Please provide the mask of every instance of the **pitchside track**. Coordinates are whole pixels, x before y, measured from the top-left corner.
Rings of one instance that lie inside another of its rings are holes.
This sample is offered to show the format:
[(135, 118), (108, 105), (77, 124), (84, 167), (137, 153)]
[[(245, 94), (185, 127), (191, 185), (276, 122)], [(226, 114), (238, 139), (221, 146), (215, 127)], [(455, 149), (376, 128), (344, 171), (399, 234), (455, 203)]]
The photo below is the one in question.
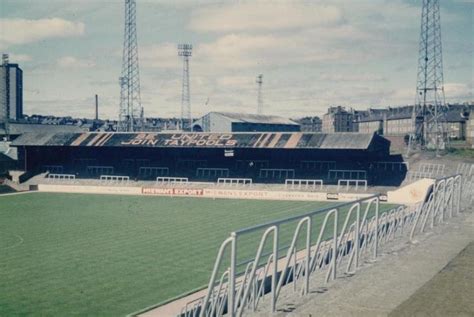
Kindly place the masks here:
[[(65, 194), (34, 193), (25, 195), (0, 196), (0, 316), (25, 315), (72, 315), (119, 316), (168, 300), (191, 290), (204, 286), (208, 281), (218, 248), (231, 231), (244, 227), (315, 210), (330, 205), (323, 202), (302, 202), (200, 199), (184, 198), (146, 197)], [(255, 249), (255, 241), (248, 241), (242, 245), (249, 256)], [(289, 239), (290, 235), (282, 234), (281, 239)], [(387, 205), (382, 210), (392, 207)]]

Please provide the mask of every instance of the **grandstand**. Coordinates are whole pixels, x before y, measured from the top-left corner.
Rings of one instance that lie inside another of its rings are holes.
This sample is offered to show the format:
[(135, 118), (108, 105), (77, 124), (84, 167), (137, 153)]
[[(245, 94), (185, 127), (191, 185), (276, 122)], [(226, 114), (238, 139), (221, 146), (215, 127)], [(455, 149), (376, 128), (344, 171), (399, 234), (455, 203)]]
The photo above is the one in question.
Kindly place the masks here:
[[(251, 179), (252, 183), (285, 184), (286, 179), (321, 180), (328, 185), (337, 185), (339, 180), (365, 180), (369, 186), (399, 185), (407, 171), (407, 166), (400, 156), (390, 155), (390, 142), (379, 135), (345, 133), (333, 134), (311, 133), (111, 133), (68, 133), (34, 134), (25, 133), (11, 144), (18, 148), (20, 163), (32, 175), (47, 171), (56, 174), (68, 174), (75, 175), (77, 179), (98, 179), (102, 176), (127, 176), (131, 181), (154, 180), (158, 177), (181, 177), (188, 178), (190, 182), (215, 182), (220, 178)], [(385, 176), (394, 174), (394, 178)], [(53, 150), (55, 155), (49, 155)]]

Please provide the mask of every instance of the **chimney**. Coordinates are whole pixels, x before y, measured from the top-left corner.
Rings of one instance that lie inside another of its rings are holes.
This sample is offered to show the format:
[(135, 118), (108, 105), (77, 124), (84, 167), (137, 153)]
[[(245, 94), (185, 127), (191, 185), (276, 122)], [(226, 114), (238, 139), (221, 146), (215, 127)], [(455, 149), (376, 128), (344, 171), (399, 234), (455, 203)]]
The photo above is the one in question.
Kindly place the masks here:
[(98, 120), (99, 119), (98, 114), (98, 106), (99, 108), (98, 101), (98, 96), (96, 93), (95, 98), (95, 120)]
[(2, 54), (2, 64), (4, 65), (8, 65), (9, 63), (9, 54), (4, 54), (6, 53)]

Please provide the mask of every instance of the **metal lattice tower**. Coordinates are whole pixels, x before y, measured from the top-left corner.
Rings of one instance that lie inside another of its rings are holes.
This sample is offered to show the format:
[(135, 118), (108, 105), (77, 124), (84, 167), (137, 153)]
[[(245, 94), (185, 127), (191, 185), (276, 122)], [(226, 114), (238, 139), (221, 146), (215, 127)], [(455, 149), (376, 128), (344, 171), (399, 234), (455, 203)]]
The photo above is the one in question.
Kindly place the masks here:
[(124, 36), (123, 57), (122, 72), (119, 81), (121, 89), (120, 102), (120, 110), (119, 114), (118, 131), (127, 132), (140, 131), (143, 127), (143, 109), (141, 105), (140, 88), (139, 64), (137, 38), (136, 17), (136, 0), (125, 0), (125, 27)]
[(178, 44), (178, 56), (183, 57), (183, 69), (182, 88), (181, 111), (181, 129), (184, 131), (192, 129), (191, 104), (190, 91), (190, 84), (189, 79), (190, 75), (189, 70), (189, 59), (192, 55), (192, 44)]
[(448, 140), (447, 126), (443, 119), (447, 112), (448, 108), (445, 103), (442, 54), (441, 30), (440, 9), (439, 0), (423, 0), (421, 19), (421, 31), (419, 48), (418, 72), (417, 77), (416, 100), (412, 115), (413, 125), (413, 133), (410, 137), (410, 149), (421, 147), (431, 148), (437, 151), (446, 147)]
[(263, 105), (262, 90), (263, 78), (263, 74), (259, 74), (257, 77), (256, 82), (258, 84), (257, 99), (257, 113), (258, 115), (262, 115), (263, 113)]

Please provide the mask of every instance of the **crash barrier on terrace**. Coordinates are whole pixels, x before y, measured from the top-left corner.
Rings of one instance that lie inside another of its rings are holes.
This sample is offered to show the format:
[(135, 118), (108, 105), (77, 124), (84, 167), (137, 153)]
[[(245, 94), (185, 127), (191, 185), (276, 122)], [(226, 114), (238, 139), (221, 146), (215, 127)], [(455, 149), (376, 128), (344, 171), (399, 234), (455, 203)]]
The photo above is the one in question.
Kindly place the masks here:
[(141, 167), (139, 168), (138, 177), (141, 178), (155, 178), (161, 176), (168, 176), (169, 174), (169, 168), (167, 167)]
[(110, 166), (87, 166), (87, 173), (92, 176), (106, 175), (110, 175), (114, 173), (114, 167)]
[(425, 163), (418, 165), (417, 171), (423, 173), (429, 174), (433, 177), (444, 176), (445, 168), (445, 164)]
[(48, 174), (46, 177), (47, 181), (50, 182), (74, 182), (76, 178), (76, 176), (71, 174)]
[(46, 165), (44, 166), (43, 167), (43, 172), (47, 172), (57, 174), (63, 174), (64, 170), (64, 167), (61, 165)]
[(286, 179), (285, 182), (285, 188), (288, 189), (308, 189), (315, 190), (317, 189), (322, 190), (323, 188), (323, 180), (319, 179)]
[(253, 182), (252, 179), (248, 178), (218, 178), (217, 183), (218, 186), (233, 186), (237, 187), (242, 186), (244, 187), (252, 185)]
[(346, 189), (344, 190), (348, 191), (353, 188), (350, 186), (354, 186), (353, 189), (357, 191), (361, 188), (365, 191), (367, 191), (367, 180), (353, 179), (339, 179), (338, 182), (337, 186), (337, 190)]
[(464, 163), (459, 163), (457, 167), (456, 173), (463, 174), (463, 176), (468, 177), (474, 176), (474, 164)]
[(367, 172), (364, 170), (329, 170), (328, 173), (328, 179), (330, 179), (334, 180), (342, 178), (343, 179), (367, 179)]
[(101, 174), (100, 179), (101, 184), (108, 184), (106, 185), (113, 184), (125, 184), (129, 183), (130, 179), (129, 176), (108, 175), (102, 175)]
[[(380, 195), (373, 196), (300, 215), (232, 232), (220, 247), (211, 276), (206, 295), (186, 304), (181, 311), (181, 316), (241, 316), (247, 312), (258, 310), (262, 298), (269, 298), (270, 313), (277, 310), (279, 297), (284, 285), (293, 283), (293, 290), (304, 296), (321, 285), (314, 282), (326, 283), (337, 278), (340, 273), (356, 274), (360, 265), (368, 260), (376, 260), (382, 249), (390, 247), (390, 242), (396, 240), (403, 243), (414, 239), (416, 235), (440, 223), (445, 219), (456, 215), (472, 203), (472, 197), (462, 198), (461, 192), (467, 188), (474, 190), (473, 182), (463, 182), (461, 174), (436, 180), (426, 201), (414, 206), (402, 206), (380, 213), (379, 205)], [(259, 243), (245, 244), (245, 237), (261, 237)], [(284, 291), (292, 291), (288, 287)]]
[(425, 178), (437, 178), (432, 174), (427, 172), (415, 171), (409, 171), (407, 177), (408, 181), (412, 182), (415, 181)]
[(378, 162), (374, 162), (375, 167), (377, 170), (392, 171), (408, 171), (409, 169), (409, 163), (407, 162), (398, 162), (380, 161), (376, 161)]
[(229, 175), (229, 169), (225, 168), (197, 168), (196, 171), (196, 177), (201, 178), (211, 178), (228, 177)]
[(274, 169), (266, 168), (264, 169), (260, 169), (259, 174), (259, 178), (264, 179), (282, 179), (293, 178), (295, 175), (295, 170), (293, 169)]
[(156, 180), (156, 184), (159, 185), (168, 185), (185, 184), (189, 183), (189, 179), (188, 178), (180, 177), (157, 177)]
[(420, 211), (417, 213), (414, 224), (411, 229), (410, 235), (410, 239), (413, 240), (416, 233), (426, 231), (427, 227), (433, 228), (436, 225), (444, 222), (447, 218), (451, 218), (462, 211), (464, 207), (472, 206), (472, 195), (463, 195), (463, 192), (473, 193), (474, 188), (474, 184), (471, 180), (464, 182), (461, 173), (454, 176), (440, 178), (435, 181), (432, 192), (428, 194), (428, 196), (424, 204), (419, 207)]
[(322, 161), (302, 160), (304, 161), (300, 161), (300, 167), (301, 169), (312, 170), (323, 171), (336, 168), (336, 161)]

